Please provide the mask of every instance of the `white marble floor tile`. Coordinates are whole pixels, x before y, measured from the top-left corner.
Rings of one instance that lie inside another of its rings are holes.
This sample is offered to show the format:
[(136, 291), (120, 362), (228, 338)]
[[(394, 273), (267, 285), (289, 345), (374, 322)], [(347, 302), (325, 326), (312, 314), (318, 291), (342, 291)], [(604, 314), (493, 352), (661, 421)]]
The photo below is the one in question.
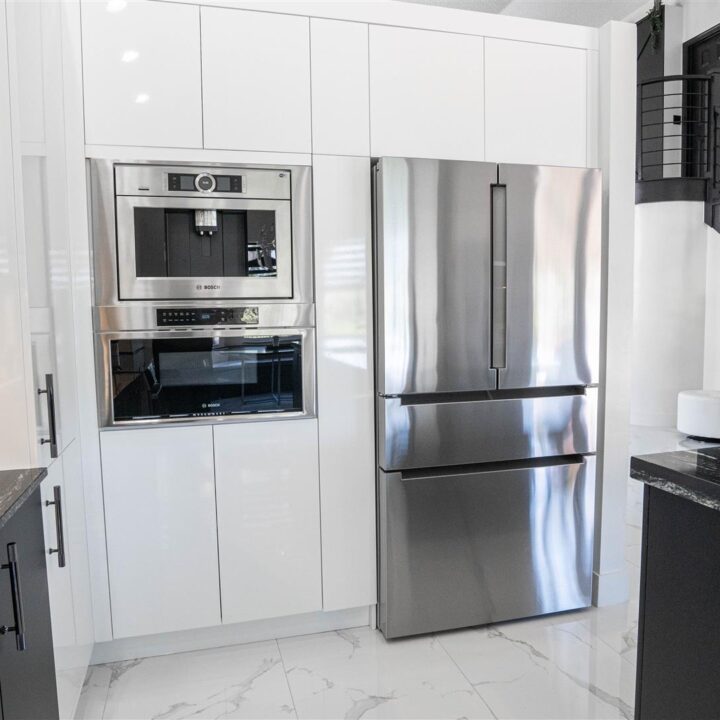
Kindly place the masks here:
[(292, 700), (276, 641), (270, 641), (239, 646), (156, 657), (110, 664), (111, 674), (104, 716), (106, 720), (205, 718), (294, 718), (295, 714)]
[(436, 638), (429, 636), (387, 642), (379, 632), (368, 628), (280, 640), (279, 643), (299, 718), (493, 718), (492, 714)]
[(633, 686), (632, 667), (624, 663), (619, 654), (593, 634), (584, 619), (556, 623), (557, 616), (550, 622), (538, 619), (440, 635), (439, 639), (498, 718), (632, 718)]

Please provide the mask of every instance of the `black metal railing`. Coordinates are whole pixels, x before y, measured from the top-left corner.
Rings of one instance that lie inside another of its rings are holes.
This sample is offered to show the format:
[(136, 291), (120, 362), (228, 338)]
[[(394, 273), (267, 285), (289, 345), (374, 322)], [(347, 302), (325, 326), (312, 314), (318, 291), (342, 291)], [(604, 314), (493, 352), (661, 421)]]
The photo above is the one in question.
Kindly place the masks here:
[(644, 181), (682, 178), (705, 179), (709, 177), (714, 156), (710, 151), (716, 130), (712, 121), (711, 85), (712, 77), (700, 75), (672, 75), (648, 80), (638, 83), (637, 126), (637, 154), (636, 173), (638, 181)]

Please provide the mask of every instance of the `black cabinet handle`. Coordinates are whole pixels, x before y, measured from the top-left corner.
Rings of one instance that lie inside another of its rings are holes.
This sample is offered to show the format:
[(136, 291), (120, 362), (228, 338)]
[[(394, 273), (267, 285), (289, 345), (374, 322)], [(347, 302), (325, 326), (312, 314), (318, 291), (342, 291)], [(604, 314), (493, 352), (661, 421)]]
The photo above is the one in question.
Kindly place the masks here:
[(4, 625), (0, 627), (0, 634), (4, 635), (8, 632), (14, 632), (16, 635), (16, 647), (17, 651), (26, 651), (25, 629), (22, 596), (19, 572), (19, 564), (16, 543), (9, 543), (7, 547), (8, 563), (1, 566), (0, 567), (9, 571), (14, 619), (14, 626), (9, 627)]
[(37, 390), (38, 395), (46, 394), (48, 421), (50, 438), (40, 438), (40, 445), (50, 443), (50, 452), (51, 458), (58, 458), (57, 437), (57, 429), (55, 413), (55, 403), (54, 382), (52, 374), (45, 374), (46, 388)]
[(66, 565), (64, 538), (64, 532), (62, 506), (61, 490), (61, 486), (53, 486), (54, 501), (45, 500), (46, 507), (50, 506), (54, 506), (55, 510), (56, 533), (57, 539), (57, 549), (49, 548), (49, 555), (57, 553), (58, 557), (58, 566), (62, 568)]

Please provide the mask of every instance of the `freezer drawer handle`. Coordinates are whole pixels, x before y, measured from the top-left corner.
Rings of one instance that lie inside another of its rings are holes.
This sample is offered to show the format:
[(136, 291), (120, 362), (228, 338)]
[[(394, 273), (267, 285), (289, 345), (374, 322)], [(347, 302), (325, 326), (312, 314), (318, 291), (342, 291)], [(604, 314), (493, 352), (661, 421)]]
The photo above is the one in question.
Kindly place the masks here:
[(49, 431), (50, 437), (40, 439), (40, 445), (50, 444), (50, 454), (51, 458), (58, 458), (57, 437), (57, 430), (55, 412), (55, 403), (54, 382), (52, 374), (45, 374), (46, 385), (45, 389), (37, 389), (38, 395), (46, 394)]
[(0, 626), (0, 634), (4, 635), (9, 632), (14, 632), (16, 635), (16, 647), (17, 651), (26, 651), (25, 629), (23, 608), (22, 593), (20, 583), (18, 557), (17, 552), (16, 543), (9, 543), (7, 547), (8, 563), (0, 566), (1, 569), (8, 570), (10, 577), (10, 586), (12, 599), (14, 619), (14, 625), (9, 627), (5, 625)]
[(45, 507), (54, 506), (55, 510), (56, 533), (57, 539), (57, 548), (48, 550), (49, 555), (57, 553), (58, 557), (58, 566), (63, 569), (66, 565), (62, 505), (61, 490), (61, 486), (53, 486), (54, 501), (45, 500)]
[(506, 368), (506, 336), (507, 314), (507, 187), (502, 184), (492, 184), (491, 189), (491, 224), (492, 246), (492, 281), (491, 368), (496, 369)]

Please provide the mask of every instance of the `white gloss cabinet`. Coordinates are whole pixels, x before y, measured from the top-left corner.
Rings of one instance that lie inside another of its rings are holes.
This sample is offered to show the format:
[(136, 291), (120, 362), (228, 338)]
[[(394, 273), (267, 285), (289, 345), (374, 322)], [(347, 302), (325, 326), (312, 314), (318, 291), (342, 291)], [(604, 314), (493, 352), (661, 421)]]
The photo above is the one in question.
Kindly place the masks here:
[[(201, 69), (199, 7), (191, 5), (137, 0), (130, 2), (101, 2), (82, 0), (82, 45), (85, 109), (85, 143), (92, 144), (195, 148), (202, 147)], [(223, 78), (232, 70), (225, 67)]]
[(375, 466), (372, 281), (370, 167), (369, 158), (314, 156), (314, 211), (317, 362), (318, 379), (320, 489), (322, 520), (323, 606), (326, 611), (376, 604)]
[(482, 37), (431, 31), (370, 25), (370, 84), (371, 154), (375, 156), (391, 156), (437, 158), (465, 160), (484, 160), (484, 58)]
[(486, 159), (490, 161), (532, 164), (585, 167), (587, 163), (587, 50), (491, 38), (485, 39), (486, 146)]
[(119, 638), (189, 629), (220, 624), (220, 617), (212, 426), (108, 431), (101, 433), (101, 444), (110, 590), (114, 637)]
[(310, 24), (312, 83), (312, 141), (314, 153), (369, 156), (369, 90), (368, 67), (368, 24), (312, 18)]
[(294, 421), (244, 423), (214, 426), (218, 532), (223, 623), (231, 623), (317, 611), (322, 608), (317, 423), (314, 419)]
[[(60, 718), (70, 718), (74, 716), (79, 688), (76, 695), (74, 688), (78, 685), (74, 680), (75, 620), (70, 562), (66, 540), (62, 540), (67, 527), (63, 516), (62, 531), (60, 530), (59, 519), (65, 504), (65, 487), (62, 461), (55, 461), (48, 468), (48, 474), (41, 484), (41, 494), (46, 555), (48, 585), (59, 710)], [(63, 566), (60, 566), (61, 556), (59, 552), (61, 542), (65, 542)], [(61, 512), (56, 514), (55, 497), (60, 501)]]
[(204, 144), (206, 148), (308, 153), (311, 147), (309, 18), (305, 17), (230, 9), (203, 7), (201, 11), (202, 25), (202, 71), (204, 127)]

